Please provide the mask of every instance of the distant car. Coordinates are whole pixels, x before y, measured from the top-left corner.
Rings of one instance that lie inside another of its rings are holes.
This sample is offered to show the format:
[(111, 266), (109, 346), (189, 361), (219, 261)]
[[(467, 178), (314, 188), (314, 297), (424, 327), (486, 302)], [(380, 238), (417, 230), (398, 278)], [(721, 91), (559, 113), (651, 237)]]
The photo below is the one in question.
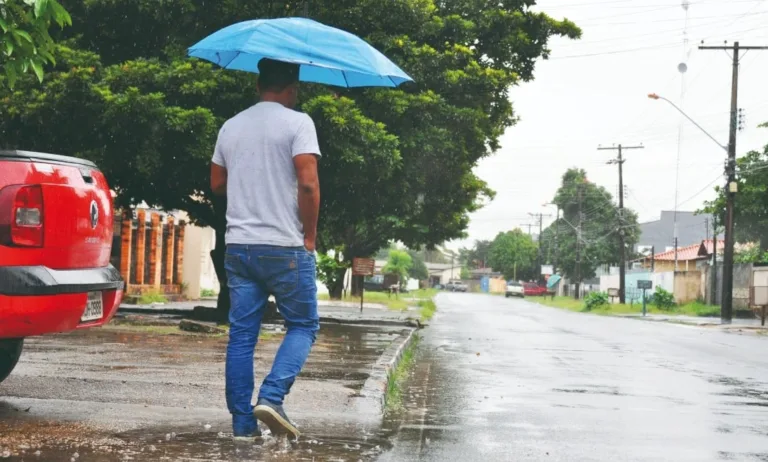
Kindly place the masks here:
[(524, 298), (525, 294), (523, 285), (516, 281), (510, 281), (507, 283), (505, 296), (506, 298), (513, 297), (517, 297)]
[(445, 286), (445, 290), (453, 292), (467, 292), (468, 290), (468, 286), (462, 282), (460, 281), (451, 281)]
[(524, 296), (544, 296), (548, 293), (546, 287), (540, 286), (535, 283), (526, 283), (523, 285), (524, 289)]
[(384, 286), (384, 279), (383, 275), (375, 275), (370, 278), (364, 281), (363, 285), (365, 291), (374, 292), (383, 292), (387, 289)]

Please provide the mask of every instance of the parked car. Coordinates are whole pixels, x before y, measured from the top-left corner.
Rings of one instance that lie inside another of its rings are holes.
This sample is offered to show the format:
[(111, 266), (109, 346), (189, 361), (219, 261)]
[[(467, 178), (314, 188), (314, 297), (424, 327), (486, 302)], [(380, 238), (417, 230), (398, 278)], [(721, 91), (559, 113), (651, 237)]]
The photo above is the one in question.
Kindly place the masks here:
[(539, 285), (535, 283), (523, 283), (524, 291), (524, 296), (545, 296), (547, 293), (547, 288)]
[(43, 334), (63, 332), (103, 325), (111, 319), (121, 301), (124, 284), (118, 271), (109, 263), (113, 236), (113, 207), (111, 193), (104, 176), (93, 163), (79, 159), (56, 155), (22, 151), (0, 151), (0, 383), (8, 376), (16, 365), (22, 351), (24, 338)]
[(460, 281), (451, 281), (445, 286), (445, 290), (453, 292), (467, 292), (468, 290), (468, 286), (462, 282)]
[(375, 275), (366, 279), (363, 284), (365, 291), (374, 292), (381, 292), (385, 291), (384, 282), (384, 275)]
[(525, 294), (524, 292), (524, 288), (522, 284), (516, 281), (510, 281), (507, 283), (505, 296), (506, 298), (513, 297), (518, 297), (523, 298)]

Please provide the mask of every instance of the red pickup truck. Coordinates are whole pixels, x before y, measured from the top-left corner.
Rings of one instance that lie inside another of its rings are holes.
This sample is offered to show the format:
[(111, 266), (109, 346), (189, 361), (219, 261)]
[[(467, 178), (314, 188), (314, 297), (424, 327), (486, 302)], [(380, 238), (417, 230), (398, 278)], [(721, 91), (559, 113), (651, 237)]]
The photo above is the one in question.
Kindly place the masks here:
[(113, 228), (112, 196), (104, 176), (93, 163), (77, 158), (33, 152), (0, 150), (0, 383), (8, 376), (18, 361), (25, 337), (62, 332), (103, 325), (111, 319), (121, 300), (124, 284), (119, 273), (110, 263)]

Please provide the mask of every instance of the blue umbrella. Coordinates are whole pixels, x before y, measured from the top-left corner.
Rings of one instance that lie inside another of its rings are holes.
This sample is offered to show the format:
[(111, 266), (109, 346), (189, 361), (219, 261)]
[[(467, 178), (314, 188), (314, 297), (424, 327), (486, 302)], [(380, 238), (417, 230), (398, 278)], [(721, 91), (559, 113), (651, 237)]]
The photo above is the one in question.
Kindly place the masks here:
[(395, 87), (412, 79), (384, 55), (355, 35), (305, 18), (282, 18), (266, 20), (252, 20), (231, 25), (210, 35), (188, 49), (188, 55), (210, 61), (224, 68), (258, 73), (257, 64), (263, 57), (300, 65), (300, 80), (343, 87), (363, 87), (372, 86)]

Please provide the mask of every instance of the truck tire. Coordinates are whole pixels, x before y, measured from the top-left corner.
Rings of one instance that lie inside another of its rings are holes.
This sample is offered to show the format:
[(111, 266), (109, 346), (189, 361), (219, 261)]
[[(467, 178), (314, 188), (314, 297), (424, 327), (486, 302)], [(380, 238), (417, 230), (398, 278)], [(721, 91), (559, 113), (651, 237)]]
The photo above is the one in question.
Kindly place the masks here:
[(0, 383), (4, 381), (12, 371), (16, 365), (21, 354), (23, 345), (23, 339), (0, 339)]

